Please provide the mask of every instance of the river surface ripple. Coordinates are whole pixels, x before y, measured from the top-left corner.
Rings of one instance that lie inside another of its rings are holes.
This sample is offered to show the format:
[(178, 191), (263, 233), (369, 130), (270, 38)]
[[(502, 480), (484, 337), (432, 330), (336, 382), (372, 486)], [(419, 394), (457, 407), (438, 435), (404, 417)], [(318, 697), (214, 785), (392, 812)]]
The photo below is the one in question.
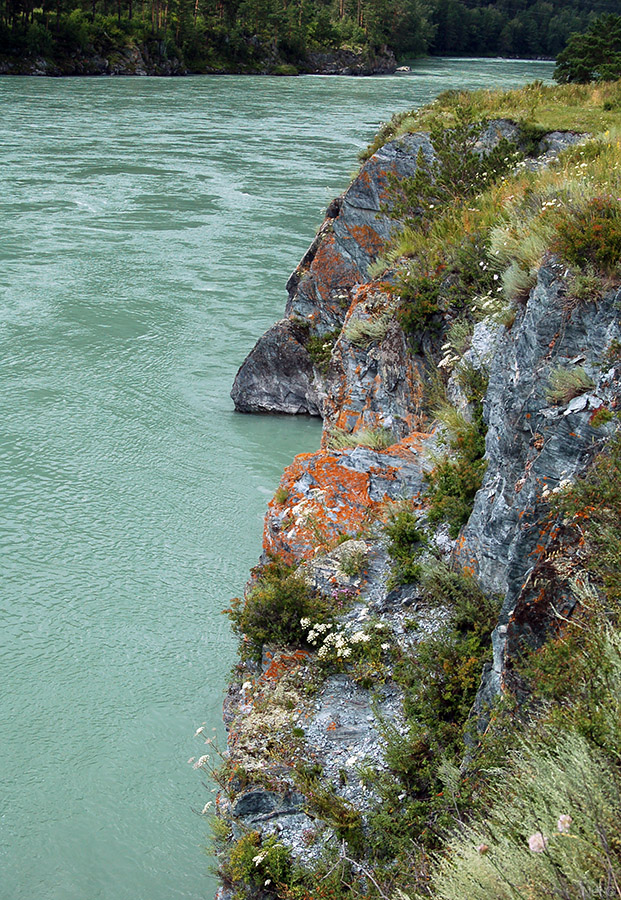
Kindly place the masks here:
[(345, 187), (359, 151), (391, 113), (422, 104), (447, 88), (513, 85), (551, 76), (550, 63), (440, 60), (417, 64), (413, 75), (366, 79), (209, 77), (177, 79), (0, 79), (0, 386), (2, 401), (0, 438), (0, 896), (4, 900), (165, 900), (210, 897), (206, 823), (197, 813), (211, 794), (185, 760), (205, 749), (193, 731), (203, 721), (219, 730), (222, 692), (235, 647), (221, 611), (240, 590), (259, 553), (262, 517), (284, 467), (295, 453), (318, 447), (319, 424), (310, 420), (235, 415), (228, 394), (236, 370), (258, 336), (283, 313), (286, 280), (320, 224), (322, 208)]

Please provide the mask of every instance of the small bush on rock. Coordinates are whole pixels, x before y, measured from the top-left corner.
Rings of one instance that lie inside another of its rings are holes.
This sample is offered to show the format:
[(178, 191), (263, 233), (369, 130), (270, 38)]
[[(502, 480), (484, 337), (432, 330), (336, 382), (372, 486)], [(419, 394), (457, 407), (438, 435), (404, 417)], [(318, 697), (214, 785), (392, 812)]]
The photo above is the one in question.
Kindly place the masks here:
[(308, 338), (306, 345), (306, 349), (315, 367), (323, 374), (327, 372), (333, 348), (340, 334), (340, 330), (336, 329), (323, 335), (314, 335)]
[(259, 831), (251, 831), (241, 837), (233, 847), (227, 861), (223, 867), (225, 875), (234, 882), (241, 882), (248, 888), (268, 889), (269, 894), (277, 891), (279, 886), (286, 885), (292, 874), (292, 862), (289, 850), (273, 835), (262, 841)]
[(439, 276), (427, 275), (411, 275), (407, 273), (403, 277), (399, 287), (403, 303), (398, 312), (398, 320), (402, 328), (410, 340), (415, 350), (419, 349), (423, 333), (438, 333), (442, 326), (442, 318), (440, 314), (439, 297), (442, 280)]
[(594, 267), (598, 270), (608, 274), (613, 274), (618, 271), (621, 261), (621, 204), (611, 198), (603, 197), (596, 197), (574, 211), (558, 223), (557, 236), (552, 248), (571, 264), (578, 267)]
[(475, 495), (481, 486), (486, 466), (484, 458), (486, 429), (482, 415), (482, 406), (479, 401), (475, 406), (474, 420), (470, 422), (450, 406), (440, 411), (439, 415), (447, 428), (448, 434), (446, 439), (450, 453), (439, 459), (434, 469), (426, 476), (430, 505), (427, 519), (433, 524), (444, 522), (448, 523), (451, 537), (456, 538), (460, 529), (467, 521), (471, 513)]
[(330, 619), (330, 606), (327, 598), (309, 585), (303, 573), (298, 569), (277, 559), (270, 562), (259, 570), (254, 586), (250, 589), (245, 600), (237, 598), (231, 602), (231, 608), (227, 611), (235, 632), (245, 637), (260, 653), (262, 645), (266, 643), (307, 646), (306, 632), (300, 624), (301, 619), (308, 618), (315, 622), (324, 622)]
[(387, 550), (392, 562), (391, 573), (388, 587), (394, 588), (400, 585), (410, 583), (418, 579), (421, 569), (419, 558), (426, 544), (426, 535), (420, 526), (417, 518), (413, 511), (407, 508), (402, 508), (394, 511), (390, 514), (385, 529), (388, 539)]
[(551, 371), (547, 398), (549, 402), (559, 405), (565, 404), (594, 387), (594, 382), (582, 367), (570, 368), (560, 367)]

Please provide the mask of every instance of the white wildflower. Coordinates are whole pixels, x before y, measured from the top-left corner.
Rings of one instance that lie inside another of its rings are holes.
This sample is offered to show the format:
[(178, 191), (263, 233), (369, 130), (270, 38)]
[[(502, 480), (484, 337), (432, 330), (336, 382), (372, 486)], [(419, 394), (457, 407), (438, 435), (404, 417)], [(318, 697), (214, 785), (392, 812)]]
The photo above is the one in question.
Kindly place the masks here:
[(266, 856), (266, 852), (262, 852), (253, 857), (253, 861), (255, 865), (255, 867), (258, 867), (265, 858)]
[(201, 815), (205, 815), (213, 805), (213, 801), (208, 801), (204, 806), (201, 812)]
[(561, 833), (569, 833), (570, 829), (573, 820), (570, 814), (562, 814), (559, 818), (557, 824), (558, 831)]
[(536, 832), (528, 838), (528, 846), (532, 853), (541, 853), (545, 851), (547, 846), (548, 840), (540, 831)]
[(359, 643), (368, 642), (370, 639), (369, 635), (362, 631), (357, 631), (352, 635), (350, 639), (351, 643)]
[(196, 737), (204, 732), (205, 723), (203, 723), (200, 727), (196, 729), (194, 737), (195, 736)]

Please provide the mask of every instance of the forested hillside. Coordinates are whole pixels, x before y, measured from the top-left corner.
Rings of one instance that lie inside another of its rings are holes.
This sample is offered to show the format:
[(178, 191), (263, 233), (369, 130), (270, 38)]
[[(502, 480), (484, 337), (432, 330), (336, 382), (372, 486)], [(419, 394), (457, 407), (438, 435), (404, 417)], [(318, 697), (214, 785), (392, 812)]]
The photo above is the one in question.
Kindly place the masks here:
[(422, 54), (501, 55), (521, 57), (556, 56), (572, 32), (583, 31), (597, 14), (616, 11), (617, 0), (501, 0), (492, 4), (483, 0), (42, 0), (0, 0), (0, 55), (6, 59), (43, 58), (59, 61), (97, 55), (104, 57), (138, 47), (147, 58), (169, 61), (169, 71), (276, 71), (309, 70), (309, 55), (321, 51), (331, 53), (346, 50), (369, 56), (391, 50), (400, 59)]

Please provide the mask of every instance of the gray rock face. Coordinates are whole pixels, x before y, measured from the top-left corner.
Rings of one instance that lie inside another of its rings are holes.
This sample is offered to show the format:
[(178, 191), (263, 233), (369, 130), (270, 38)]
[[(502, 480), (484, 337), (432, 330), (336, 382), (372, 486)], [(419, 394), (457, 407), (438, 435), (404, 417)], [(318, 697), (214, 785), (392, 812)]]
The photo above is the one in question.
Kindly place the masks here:
[(289, 299), (286, 309), (287, 315), (296, 315), (310, 320), (319, 334), (342, 326), (353, 286), (368, 281), (368, 267), (378, 256), (394, 233), (395, 223), (386, 213), (393, 207), (393, 199), (390, 189), (391, 178), (411, 177), (416, 171), (418, 153), (420, 149), (428, 161), (434, 160), (434, 152), (427, 134), (422, 133), (406, 136), (386, 144), (364, 164), (356, 178), (337, 204), (332, 206), (333, 216), (327, 218), (318, 236), (288, 282)]
[[(364, 165), (346, 192), (330, 204), (324, 221), (311, 245), (287, 283), (288, 299), (285, 312), (288, 318), (306, 320), (311, 334), (321, 336), (340, 330), (357, 289), (369, 281), (369, 266), (384, 251), (398, 225), (390, 216), (396, 200), (392, 186), (396, 181), (415, 175), (420, 152), (429, 166), (437, 159), (428, 133), (423, 132), (402, 136), (384, 145)], [(291, 376), (291, 355), (286, 351), (282, 358), (288, 362), (287, 371), (278, 372), (279, 351), (276, 342), (278, 334), (271, 329), (255, 346), (253, 364), (272, 355), (268, 380), (278, 395), (272, 404), (275, 410), (283, 412), (280, 397), (286, 392), (285, 385), (276, 385), (279, 378), (284, 382)], [(483, 131), (477, 143), (478, 153), (487, 154), (503, 139), (518, 141), (519, 127), (506, 120), (493, 120)], [(252, 389), (246, 393), (245, 383), (254, 384), (255, 378), (246, 378), (243, 363), (235, 383), (235, 408), (245, 412), (266, 411), (271, 404), (265, 393), (256, 402)], [(300, 412), (306, 407), (319, 407), (317, 400), (322, 391), (322, 378), (319, 372), (309, 373), (307, 365), (295, 377), (296, 383), (292, 393), (297, 396), (302, 385), (306, 384), (306, 401), (300, 405)], [(552, 142), (550, 153), (555, 156), (564, 145), (560, 132)], [(395, 420), (403, 418), (401, 410), (394, 409)]]
[(168, 58), (165, 40), (151, 42), (122, 48), (106, 57), (92, 51), (61, 58), (56, 61), (47, 60), (42, 57), (22, 57), (14, 59), (3, 58), (0, 62), (0, 75), (74, 76), (93, 75), (127, 76), (132, 75), (142, 76), (151, 75), (167, 76), (188, 74), (187, 70), (176, 57)]
[(337, 428), (350, 432), (361, 429), (388, 428), (397, 441), (420, 428), (422, 392), (421, 374), (409, 351), (404, 333), (394, 319), (387, 325), (385, 336), (366, 347), (357, 346), (347, 339), (347, 326), (334, 348), (325, 386), (326, 395), (323, 405), (324, 428)]
[[(316, 237), (287, 283), (289, 298), (286, 308), (287, 318), (306, 320), (313, 334), (322, 335), (341, 329), (355, 288), (368, 280), (368, 267), (383, 249), (393, 233), (395, 223), (380, 210), (391, 205), (389, 188), (391, 176), (404, 177), (414, 175), (419, 148), (428, 160), (433, 159), (433, 151), (427, 134), (410, 135), (387, 144), (366, 163), (348, 190), (331, 204)], [(260, 339), (238, 373), (232, 395), (237, 410), (248, 412), (319, 412), (320, 408), (321, 376), (311, 368), (307, 354), (297, 354), (301, 366), (296, 372), (290, 342), (290, 332), (279, 322)], [(255, 391), (260, 376), (259, 364), (265, 364), (264, 390)], [(290, 394), (293, 399), (283, 405), (283, 398)], [(275, 396), (268, 397), (271, 389)]]
[[(483, 409), (488, 426), (486, 442), (487, 470), (471, 516), (462, 534), (460, 562), (474, 568), (484, 591), (505, 596), (498, 627), (494, 634), (494, 668), (490, 674), (492, 694), (499, 689), (503, 665), (506, 625), (528, 575), (551, 538), (542, 524), (547, 517), (547, 493), (580, 474), (607, 432), (591, 425), (592, 414), (600, 407), (615, 408), (621, 400), (618, 372), (600, 368), (602, 356), (612, 341), (619, 338), (619, 320), (615, 305), (621, 293), (612, 291), (598, 303), (584, 303), (567, 308), (564, 267), (551, 262), (540, 270), (536, 287), (532, 291), (520, 320), (501, 340), (491, 361), (489, 386)], [(551, 373), (561, 367), (570, 372), (581, 366), (592, 379), (594, 387), (561, 405), (553, 405), (548, 398)]]
[(236, 375), (231, 394), (236, 410), (243, 412), (283, 413), (292, 414), (307, 413), (313, 415), (319, 415), (319, 401), (312, 386), (313, 376), (313, 364), (304, 346), (299, 341), (290, 320), (282, 320), (271, 327), (255, 346)]
[(363, 75), (390, 74), (396, 71), (397, 63), (393, 53), (389, 51), (379, 54), (358, 53), (346, 50), (339, 50), (332, 52), (315, 52), (307, 54), (305, 70), (312, 74), (335, 75)]

